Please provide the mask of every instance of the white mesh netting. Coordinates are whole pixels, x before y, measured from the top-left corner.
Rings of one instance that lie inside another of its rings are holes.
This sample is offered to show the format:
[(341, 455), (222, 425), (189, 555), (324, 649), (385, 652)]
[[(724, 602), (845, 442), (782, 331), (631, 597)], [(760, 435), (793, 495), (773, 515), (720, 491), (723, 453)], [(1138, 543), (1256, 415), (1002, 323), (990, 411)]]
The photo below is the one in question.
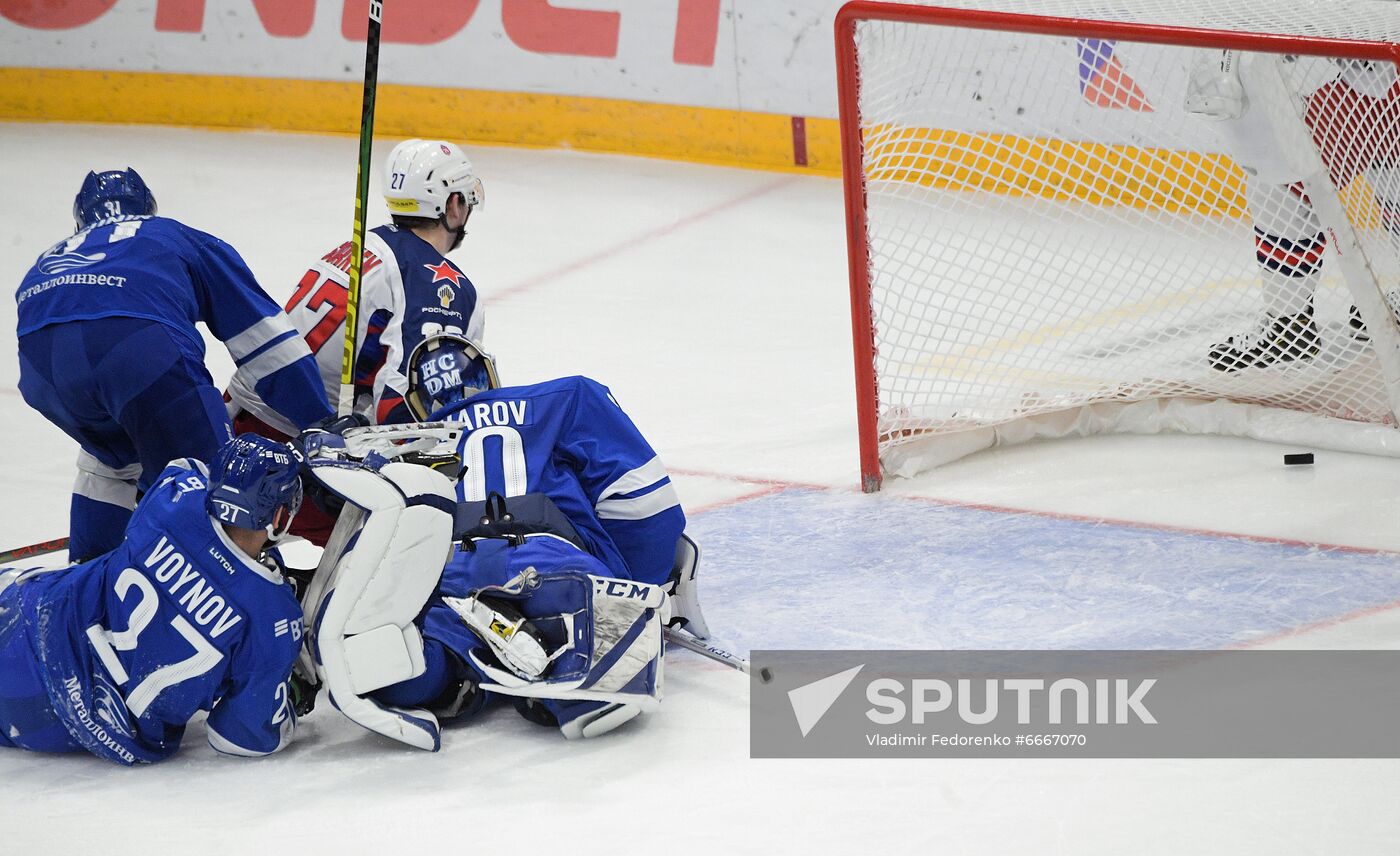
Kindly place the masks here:
[[(1391, 228), (1400, 231), (1400, 90), (1393, 65), (1309, 56), (1277, 56), (1066, 35), (1044, 35), (865, 19), (855, 29), (876, 376), (879, 450), (887, 471), (907, 474), (997, 442), (1102, 430), (1219, 432), (1382, 453), (1400, 453), (1394, 413), (1400, 373), (1400, 335), (1383, 296), (1400, 288), (1400, 260)], [(1400, 42), (1400, 4), (1378, 0), (1219, 3), (954, 0), (941, 6), (1217, 29)]]

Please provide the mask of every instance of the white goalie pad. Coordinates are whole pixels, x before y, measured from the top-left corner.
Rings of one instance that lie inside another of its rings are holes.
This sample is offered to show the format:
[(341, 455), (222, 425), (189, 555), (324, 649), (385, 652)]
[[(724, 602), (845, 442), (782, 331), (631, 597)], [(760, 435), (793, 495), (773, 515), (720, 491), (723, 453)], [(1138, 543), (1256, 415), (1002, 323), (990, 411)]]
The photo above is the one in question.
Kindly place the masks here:
[(334, 706), (358, 725), (416, 747), (435, 752), (441, 745), (436, 717), (424, 710), (394, 708), (365, 697), (374, 690), (421, 675), (425, 669), (422, 638), (413, 621), (435, 589), (451, 547), (454, 500), (451, 480), (427, 467), (390, 462), (379, 470), (333, 462), (312, 463), (313, 474), (322, 484), (347, 501), (302, 604), (309, 623), (306, 652), (314, 659), (315, 669)]

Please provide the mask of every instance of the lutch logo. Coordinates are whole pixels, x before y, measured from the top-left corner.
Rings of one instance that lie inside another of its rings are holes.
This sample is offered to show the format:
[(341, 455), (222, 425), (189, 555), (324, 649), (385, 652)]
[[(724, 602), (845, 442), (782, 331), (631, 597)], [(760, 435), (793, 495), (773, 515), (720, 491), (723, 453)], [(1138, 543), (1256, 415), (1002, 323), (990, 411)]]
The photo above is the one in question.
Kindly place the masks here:
[(840, 697), (857, 675), (865, 666), (863, 664), (789, 691), (788, 695), (795, 717), (804, 739)]

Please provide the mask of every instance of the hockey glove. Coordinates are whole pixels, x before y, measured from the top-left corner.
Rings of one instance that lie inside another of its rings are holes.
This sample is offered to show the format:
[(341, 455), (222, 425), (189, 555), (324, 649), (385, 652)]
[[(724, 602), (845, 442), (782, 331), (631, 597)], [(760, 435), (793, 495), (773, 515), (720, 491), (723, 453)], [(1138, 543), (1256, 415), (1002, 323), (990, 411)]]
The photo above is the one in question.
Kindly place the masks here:
[(294, 668), (289, 681), (291, 697), (295, 712), (298, 717), (303, 717), (314, 710), (317, 695), (320, 688), (320, 684), (303, 676), (299, 669)]
[(366, 427), (370, 422), (363, 414), (351, 414), (345, 416), (329, 417), (313, 424), (299, 434), (295, 442), (306, 458), (318, 457), (336, 457), (337, 451), (345, 448), (344, 432), (353, 428)]

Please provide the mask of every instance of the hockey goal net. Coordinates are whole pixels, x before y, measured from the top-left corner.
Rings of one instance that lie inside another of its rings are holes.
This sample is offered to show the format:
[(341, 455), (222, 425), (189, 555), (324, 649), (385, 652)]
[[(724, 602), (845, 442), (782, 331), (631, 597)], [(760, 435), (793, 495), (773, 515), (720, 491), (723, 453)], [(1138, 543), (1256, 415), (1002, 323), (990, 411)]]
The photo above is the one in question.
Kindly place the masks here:
[(948, 0), (940, 4), (852, 2), (839, 12), (836, 28), (862, 471), (865, 489), (877, 489), (883, 474), (910, 475), (995, 444), (1100, 432), (1178, 431), (1240, 435), (1296, 445), (1400, 455), (1400, 333), (1391, 304), (1400, 285), (1400, 84), (1395, 84), (1400, 3), (1378, 0)]

